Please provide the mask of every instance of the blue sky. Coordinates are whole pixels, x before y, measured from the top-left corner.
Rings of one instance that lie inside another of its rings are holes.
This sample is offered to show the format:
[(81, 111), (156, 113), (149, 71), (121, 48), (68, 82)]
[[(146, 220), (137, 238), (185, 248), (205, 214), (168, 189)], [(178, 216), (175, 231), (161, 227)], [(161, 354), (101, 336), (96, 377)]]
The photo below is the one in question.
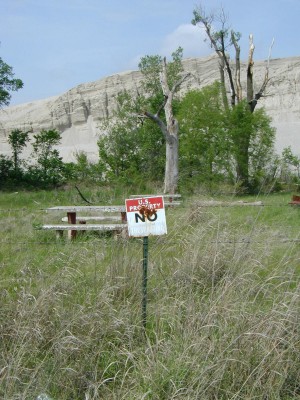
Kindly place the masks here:
[(300, 35), (300, 0), (205, 0), (199, 1), (189, 0), (0, 0), (0, 57), (14, 68), (15, 76), (23, 80), (24, 88), (12, 95), (11, 105), (28, 102), (61, 94), (81, 83), (90, 82), (116, 73), (138, 68), (138, 63), (141, 57), (148, 54), (158, 54), (168, 57), (180, 44), (184, 49), (184, 58), (205, 56), (212, 52), (205, 40), (202, 29), (193, 27), (190, 22), (193, 17), (193, 9), (201, 3), (209, 11), (223, 6), (233, 29), (242, 33), (241, 46), (241, 57), (246, 60), (248, 52), (248, 35), (253, 32), (255, 47), (254, 59), (259, 60), (267, 58), (271, 41), (275, 39), (272, 54), (273, 59), (300, 55), (299, 39)]

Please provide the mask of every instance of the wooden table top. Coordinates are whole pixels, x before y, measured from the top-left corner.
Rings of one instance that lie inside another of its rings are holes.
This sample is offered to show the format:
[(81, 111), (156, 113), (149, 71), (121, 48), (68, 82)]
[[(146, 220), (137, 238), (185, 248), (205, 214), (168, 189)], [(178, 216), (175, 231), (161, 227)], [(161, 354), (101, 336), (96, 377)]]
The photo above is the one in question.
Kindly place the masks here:
[(127, 211), (125, 205), (117, 205), (113, 206), (114, 205), (110, 206), (58, 206), (47, 208), (46, 211), (58, 211), (73, 212), (90, 211), (115, 212), (123, 212)]

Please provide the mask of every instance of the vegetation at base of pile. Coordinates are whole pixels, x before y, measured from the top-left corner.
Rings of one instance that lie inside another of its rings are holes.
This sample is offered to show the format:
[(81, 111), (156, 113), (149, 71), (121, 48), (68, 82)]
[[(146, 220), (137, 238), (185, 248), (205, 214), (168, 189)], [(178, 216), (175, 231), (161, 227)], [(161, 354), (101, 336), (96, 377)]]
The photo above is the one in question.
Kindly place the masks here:
[[(237, 198), (227, 195), (213, 197), (201, 194), (184, 197), (182, 207), (166, 209), (168, 235), (149, 238), (148, 300), (147, 329), (143, 331), (141, 320), (142, 276), (142, 240), (137, 238), (114, 238), (108, 235), (85, 234), (72, 241), (56, 241), (53, 232), (35, 231), (33, 226), (55, 217), (45, 213), (46, 206), (83, 204), (74, 187), (64, 190), (0, 193), (2, 233), (0, 259), (1, 278), (0, 283), (1, 308), (0, 313), (0, 399), (35, 399), (42, 392), (55, 400), (88, 399), (295, 399), (300, 397), (299, 264), (299, 209), (288, 205), (292, 193)], [(124, 193), (89, 187), (88, 196), (94, 200), (102, 193), (102, 201), (117, 204), (124, 203)], [(240, 206), (238, 200), (263, 202), (264, 206)], [(224, 202), (222, 207), (211, 199)]]

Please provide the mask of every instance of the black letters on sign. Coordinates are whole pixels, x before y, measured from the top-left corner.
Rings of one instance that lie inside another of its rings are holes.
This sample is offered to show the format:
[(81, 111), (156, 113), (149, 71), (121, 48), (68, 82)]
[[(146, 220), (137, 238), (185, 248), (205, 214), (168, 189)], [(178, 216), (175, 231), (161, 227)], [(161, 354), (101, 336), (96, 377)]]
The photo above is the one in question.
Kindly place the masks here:
[(137, 213), (135, 213), (135, 222), (138, 223), (138, 219), (139, 219), (143, 222), (145, 222), (145, 215), (141, 215)]
[(149, 221), (154, 222), (157, 218), (157, 213), (155, 212), (152, 216), (148, 215), (147, 217)]
[[(140, 219), (143, 222), (145, 222), (145, 214), (142, 215), (138, 213), (135, 213), (135, 221), (137, 224)], [(156, 221), (157, 219), (157, 213), (155, 212), (152, 216), (148, 215), (147, 214), (147, 219), (152, 222)]]

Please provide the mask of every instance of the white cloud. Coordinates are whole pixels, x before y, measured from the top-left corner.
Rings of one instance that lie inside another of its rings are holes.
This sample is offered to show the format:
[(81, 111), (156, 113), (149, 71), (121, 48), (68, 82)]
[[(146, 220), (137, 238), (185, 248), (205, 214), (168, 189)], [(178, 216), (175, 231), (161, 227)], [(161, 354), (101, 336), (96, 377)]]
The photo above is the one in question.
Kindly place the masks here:
[(140, 62), (142, 57), (146, 56), (144, 55), (140, 55), (142, 54), (138, 55), (137, 55), (126, 63), (125, 69), (128, 70), (139, 70), (138, 65)]
[(181, 24), (171, 33), (164, 39), (160, 52), (161, 55), (168, 57), (180, 46), (183, 48), (183, 58), (192, 57), (199, 57), (211, 54), (212, 50), (208, 44), (208, 42), (203, 41), (206, 37), (205, 32), (200, 28), (191, 24)]
[(138, 64), (143, 56), (146, 54), (158, 54), (164, 57), (170, 58), (172, 53), (180, 46), (183, 48), (183, 58), (194, 57), (200, 57), (208, 55), (214, 53), (207, 42), (205, 42), (206, 36), (205, 32), (200, 28), (191, 24), (182, 24), (177, 27), (174, 31), (165, 37), (159, 50), (160, 51), (150, 53), (140, 54), (134, 57), (126, 64), (125, 69), (138, 70)]

